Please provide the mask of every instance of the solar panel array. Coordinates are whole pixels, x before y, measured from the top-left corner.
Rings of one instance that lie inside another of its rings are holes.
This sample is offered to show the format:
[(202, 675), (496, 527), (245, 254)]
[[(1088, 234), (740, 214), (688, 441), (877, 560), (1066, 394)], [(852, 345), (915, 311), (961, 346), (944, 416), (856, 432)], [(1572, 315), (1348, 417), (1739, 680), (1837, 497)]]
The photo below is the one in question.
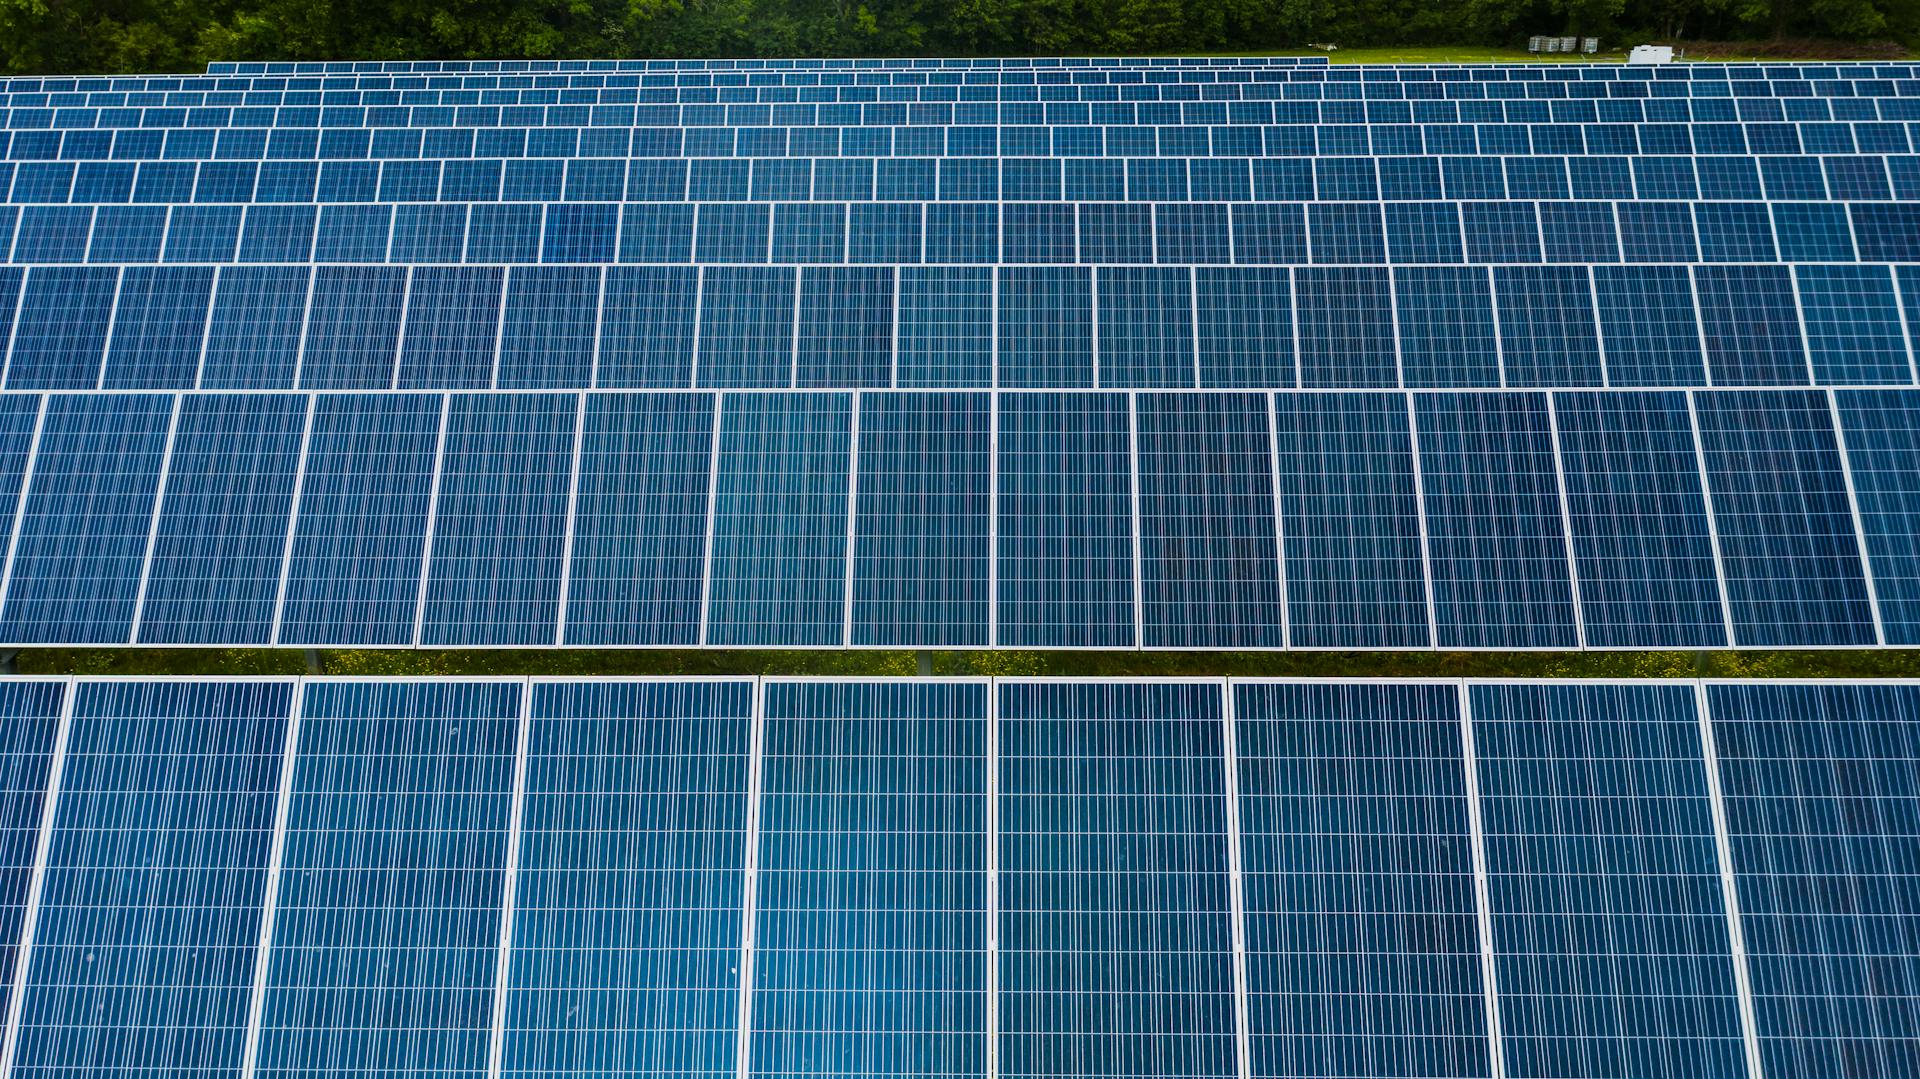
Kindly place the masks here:
[(1885, 682), (1396, 682), (917, 680), (79, 680), (0, 682), (1, 977), (6, 1075), (153, 1070), (180, 1075), (447, 1075), (1262, 1076), (1908, 1076), (1920, 1060), (1920, 912), (1910, 880), (1919, 814), (1920, 684)]
[(909, 61), (601, 61), (218, 65), (206, 75), (0, 80), (0, 643), (145, 645), (1257, 648), (1692, 648), (1920, 645), (1920, 372), (1920, 72), (1915, 64), (1363, 65), (1251, 57)]

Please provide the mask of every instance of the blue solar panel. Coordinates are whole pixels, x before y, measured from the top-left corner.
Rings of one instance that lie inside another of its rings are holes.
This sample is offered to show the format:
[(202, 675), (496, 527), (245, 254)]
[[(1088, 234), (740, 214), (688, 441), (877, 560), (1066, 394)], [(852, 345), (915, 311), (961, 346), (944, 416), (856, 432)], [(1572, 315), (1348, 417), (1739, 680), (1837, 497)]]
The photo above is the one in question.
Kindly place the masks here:
[(1486, 269), (1461, 267), (1397, 268), (1393, 273), (1395, 327), (1398, 338), (1401, 383), (1409, 387), (1491, 386), (1500, 384), (1500, 355), (1494, 321), (1490, 276)]
[(71, 719), (13, 1060), (14, 1074), (45, 1075), (150, 1069), (178, 1074), (238, 1074), (242, 1063), (292, 692), (289, 682), (120, 682), (78, 685)]
[(1248, 683), (1233, 686), (1243, 858), (1250, 1074), (1268, 1079), (1318, 1076), (1491, 1075), (1457, 692), (1453, 685)]
[(1920, 453), (1920, 395), (1912, 391), (1845, 391), (1834, 396), (1854, 491), (1858, 501), (1860, 526), (1874, 582), (1875, 596), (1888, 644), (1920, 644), (1920, 475), (1911, 464)]
[(1008, 683), (999, 686), (999, 1074), (1006, 1077), (1170, 1075), (1225, 1078), (1237, 1076), (1226, 819), (1220, 683), (1081, 685)]
[(750, 683), (688, 681), (675, 683), (544, 683), (533, 686), (514, 906), (513, 956), (505, 998), (500, 1073), (517, 1076), (612, 1069), (711, 1079), (734, 1075), (743, 864), (749, 792)]
[(1509, 1075), (1730, 1077), (1746, 1075), (1735, 974), (1693, 692), (1686, 684), (1496, 686), (1469, 686), (1485, 843), (1486, 871), (1505, 1066)]
[(750, 1066), (753, 1075), (930, 1076), (981, 1074), (986, 1070), (988, 926), (986, 683), (784, 683), (766, 688)]
[[(522, 685), (504, 682), (369, 683), (341, 682), (306, 686), (285, 829), (285, 850), (260, 1018), (257, 1075), (317, 1076), (340, 1070), (404, 1075), (479, 1076), (487, 1072), (516, 740)], [(340, 1015), (356, 1017), (343, 1029)]]

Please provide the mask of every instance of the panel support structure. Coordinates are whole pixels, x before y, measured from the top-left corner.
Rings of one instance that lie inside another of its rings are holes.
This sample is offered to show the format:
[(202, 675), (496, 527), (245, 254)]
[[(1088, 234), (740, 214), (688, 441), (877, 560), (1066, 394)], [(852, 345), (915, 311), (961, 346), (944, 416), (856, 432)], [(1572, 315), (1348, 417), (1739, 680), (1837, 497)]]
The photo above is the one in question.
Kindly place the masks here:
[(11, 977), (12, 983), (3, 1044), (0, 1048), (0, 1076), (12, 1076), (18, 1044), (23, 1009), (53, 832), (62, 785), (63, 774), (76, 700), (81, 687), (78, 679), (68, 679), (48, 772), (47, 789), (43, 802), (25, 909)]
[(1493, 1079), (1506, 1079), (1501, 1028), (1496, 958), (1494, 948), (1487, 863), (1471, 705), (1470, 685), (1464, 681), (1457, 684), (1461, 741), (1479, 936), (1490, 1066)]
[(280, 778), (255, 959), (241, 1069), (242, 1079), (251, 1079), (257, 1072), (258, 1054), (277, 914), (278, 894), (284, 869), (284, 854), (305, 696), (308, 683), (303, 677), (294, 684), (284, 742)]
[(1721, 788), (1717, 748), (1709, 710), (1709, 701), (1704, 682), (1695, 681), (1695, 704), (1722, 891), (1747, 1069), (1750, 1079), (1764, 1079), (1750, 979), (1723, 793)]

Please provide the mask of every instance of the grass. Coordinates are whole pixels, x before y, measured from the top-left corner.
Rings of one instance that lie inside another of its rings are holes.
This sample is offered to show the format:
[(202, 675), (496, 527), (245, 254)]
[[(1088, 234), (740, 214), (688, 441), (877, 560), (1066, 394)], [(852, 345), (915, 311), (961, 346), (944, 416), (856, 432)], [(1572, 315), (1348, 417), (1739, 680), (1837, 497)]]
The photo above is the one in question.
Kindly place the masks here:
[[(929, 653), (934, 674), (1025, 676), (1531, 677), (1920, 677), (1920, 651), (1839, 650), (1831, 651), (1581, 652), (1189, 652), (937, 651)], [(560, 650), (454, 650), (328, 651), (320, 654), (322, 670), (330, 675), (562, 675), (829, 675), (904, 676), (916, 674), (919, 654), (911, 651), (611, 650), (564, 649)], [(20, 674), (202, 675), (307, 674), (307, 654), (299, 650), (133, 649), (28, 649), (17, 654)]]

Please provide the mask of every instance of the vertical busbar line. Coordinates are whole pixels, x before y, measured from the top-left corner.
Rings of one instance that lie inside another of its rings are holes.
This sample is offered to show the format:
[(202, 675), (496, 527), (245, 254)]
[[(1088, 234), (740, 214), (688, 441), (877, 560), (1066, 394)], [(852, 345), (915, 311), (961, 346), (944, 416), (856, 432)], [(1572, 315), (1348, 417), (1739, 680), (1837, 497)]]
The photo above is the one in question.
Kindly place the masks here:
[(410, 320), (411, 296), (415, 267), (408, 267), (403, 274), (403, 290), (400, 327), (396, 337), (392, 370), (389, 381), (389, 388), (397, 391), (400, 387), (400, 375)]
[[(1595, 333), (1596, 348), (1601, 368), (1601, 384), (1603, 388), (1613, 386), (1604, 326), (1598, 294), (1597, 275), (1593, 266), (1585, 266), (1587, 292)], [(1620, 234), (1617, 226), (1618, 204), (1613, 203), (1616, 221), (1616, 236)]]
[(50, 851), (75, 705), (81, 684), (79, 680), (69, 678), (66, 685), (42, 807), (25, 908), (11, 976), (12, 984), (5, 1029), (4, 1045), (0, 1047), (0, 1076), (11, 1076), (19, 1038), (26, 990)]
[(250, 992), (242, 1061), (241, 1079), (251, 1079), (256, 1074), (266, 991), (270, 972), (271, 950), (274, 942), (280, 884), (284, 869), (286, 835), (299, 748), (301, 723), (308, 680), (303, 677), (294, 683), (285, 735), (275, 813)]
[(999, 718), (998, 699), (999, 681), (995, 679), (986, 682), (985, 841), (986, 897), (985, 1036), (985, 1079), (997, 1079), (999, 1072), (999, 948), (998, 930), (1000, 898), (999, 877)]
[(1392, 269), (1388, 269), (1390, 331), (1392, 335), (1395, 366), (1396, 371), (1395, 386), (1403, 389), (1407, 385), (1404, 367), (1404, 350), (1401, 344), (1401, 334), (1398, 304), (1398, 285), (1397, 278)]
[(1702, 365), (1703, 383), (1706, 387), (1714, 387), (1714, 378), (1712, 358), (1700, 295), (1698, 276), (1699, 266), (1689, 266), (1686, 273), (1690, 300), (1692, 302)]
[(1571, 514), (1561, 450), (1554, 393), (1546, 391), (1547, 416), (1549, 423), (1550, 444), (1555, 468), (1557, 498), (1563, 530), (1563, 544), (1569, 572), (1570, 594), (1577, 646), (1582, 650), (1587, 649), (1587, 639), (1575, 539), (1571, 521)]
[(1420, 544), (1423, 584), (1430, 648), (1437, 649), (1441, 647), (1437, 630), (1437, 606), (1424, 487), (1417, 417), (1413, 393), (1404, 393), (1409, 434), (1410, 458)]
[(1704, 681), (1694, 680), (1693, 685), (1698, 726), (1716, 848), (1716, 855), (1728, 928), (1731, 960), (1735, 983), (1743, 1043), (1749, 1079), (1764, 1079), (1746, 950), (1723, 791), (1721, 787), (1717, 749), (1709, 708), (1709, 699)]
[(433, 474), (430, 481), (428, 515), (424, 534), (412, 637), (413, 646), (418, 647), (422, 638), (425, 610), (430, 578), (439, 503), (442, 487), (444, 456), (450, 422), (450, 394), (443, 394), (440, 420), (434, 459)]
[(318, 266), (309, 266), (307, 270), (300, 326), (294, 365), (290, 384), (290, 388), (303, 388), (304, 371), (311, 318), (313, 297), (317, 287)]
[(1101, 354), (1102, 344), (1099, 329), (1100, 308), (1099, 295), (1100, 273), (1098, 267), (1092, 267), (1088, 269), (1089, 275), (1090, 322), (1089, 326), (1091, 375), (1090, 386), (1096, 389), (1102, 388), (1101, 377)]
[(989, 317), (990, 387), (997, 390), (1001, 387), (1000, 374), (1000, 331), (999, 326), (1000, 290), (1002, 267), (992, 267), (987, 270), (989, 274), (989, 294), (990, 308)]
[[(1883, 267), (1892, 278), (1892, 292), (1897, 318), (1908, 359), (1910, 383), (1920, 383), (1920, 359), (1915, 356), (1915, 336), (1908, 318), (1920, 312), (1909, 313), (1896, 268), (1890, 265)], [(22, 290), (24, 295), (24, 284)]]
[(576, 533), (576, 516), (583, 452), (586, 392), (577, 393), (575, 428), (571, 459), (570, 482), (565, 519), (556, 618), (555, 645), (560, 646), (565, 644), (568, 605), (570, 600), (571, 575)]
[(999, 524), (1000, 464), (999, 457), (1000, 395), (999, 390), (989, 390), (987, 395), (989, 403), (988, 477), (989, 495), (987, 511), (988, 537), (988, 597), (987, 622), (988, 644), (989, 648), (997, 648), (999, 643), (999, 610), (998, 606), (1000, 575), (999, 542)]
[(726, 393), (715, 392), (709, 458), (709, 487), (706, 503), (703, 563), (700, 581), (699, 630), (698, 642), (702, 646), (707, 645), (709, 639), (711, 587), (716, 531), (717, 496), (718, 492), (722, 429)]
[[(1499, 305), (1500, 293), (1493, 266), (1487, 265), (1485, 269), (1490, 301), (1493, 307), (1490, 324), (1493, 340), (1498, 386), (1503, 389), (1508, 388), (1508, 378), (1504, 352), (1504, 337), (1499, 315), (1500, 310)], [(1396, 340), (1398, 337), (1398, 328), (1396, 323)]]
[[(493, 346), (493, 360), (488, 383), (489, 388), (498, 389), (504, 339), (504, 331), (508, 308), (509, 287), (515, 268), (511, 267), (502, 267), (502, 282), (499, 295), (499, 309), (497, 313)], [(545, 217), (546, 207), (542, 207), (543, 223)]]
[(1863, 573), (1863, 579), (1873, 623), (1875, 645), (1886, 646), (1886, 638), (1874, 570), (1867, 543), (1864, 519), (1857, 494), (1844, 427), (1841, 421), (1835, 389), (1828, 387), (1824, 391), (1849, 505), (1857, 552)]
[(119, 322), (118, 318), (126, 268), (122, 267), (116, 270), (112, 304), (109, 310), (107, 325), (96, 374), (95, 390), (103, 390), (107, 363), (116, 339)]
[(757, 914), (757, 886), (761, 816), (765, 713), (765, 678), (756, 677), (754, 681), (749, 755), (746, 831), (744, 839), (738, 1000), (737, 1004), (736, 1079), (749, 1079), (751, 1072), (751, 1050), (755, 934)]
[[(28, 289), (34, 270), (30, 268), (22, 273), (21, 280), (11, 312), (11, 319), (6, 325), (18, 329)], [(9, 379), (13, 347), (17, 344), (18, 334), (13, 332), (4, 346), (0, 348), (0, 358), (4, 358), (4, 363), (0, 363), (0, 386), (10, 386)]]
[[(18, 495), (15, 501), (14, 512), (6, 549), (4, 567), (0, 567), (0, 616), (4, 616), (9, 599), (18, 545), (34, 479), (50, 395), (41, 395)], [(0, 1070), (0, 1076), (4, 1076), (4, 1070)]]
[(1787, 265), (1795, 315), (1796, 339), (1801, 350), (1808, 386), (1818, 386), (1819, 382), (1814, 369), (1812, 353), (1806, 330), (1806, 320), (1803, 309), (1798, 266)]
[(1138, 649), (1146, 647), (1144, 631), (1143, 562), (1142, 556), (1140, 478), (1137, 397), (1137, 392), (1129, 391), (1126, 396), (1128, 401), (1132, 558), (1132, 598), (1134, 633), (1134, 647)]
[[(1300, 279), (1296, 268), (1283, 267), (1279, 269), (1288, 282), (1289, 326), (1291, 340), (1293, 377), (1292, 389), (1304, 389), (1304, 362), (1301, 351), (1300, 330), (1301, 305), (1299, 299)], [(1399, 343), (1397, 329), (1395, 335), (1396, 364), (1398, 364)], [(1309, 233), (1307, 243), (1312, 243)]]
[(1454, 684), (1458, 697), (1460, 731), (1475, 899), (1492, 1079), (1505, 1079), (1505, 1070), (1498, 992), (1497, 972), (1493, 937), (1488, 870), (1477, 768), (1470, 686), (1464, 679)]
[(205, 356), (209, 344), (213, 317), (223, 278), (228, 267), (222, 266), (214, 268), (210, 284), (206, 313), (196, 354), (196, 366), (192, 385), (195, 390), (203, 389)]
[(843, 572), (843, 606), (842, 647), (851, 647), (853, 643), (853, 619), (856, 528), (858, 508), (859, 486), (858, 482), (859, 466), (860, 416), (862, 401), (862, 393), (856, 389), (850, 393), (850, 421), (848, 495)]
[(1227, 832), (1235, 1029), (1239, 1079), (1251, 1079), (1250, 1014), (1246, 951), (1247, 942), (1241, 823), (1238, 787), (1238, 761), (1234, 683), (1229, 679), (1221, 679), (1224, 788)]
[(147, 598), (158, 529), (166, 499), (176, 440), (179, 417), (182, 408), (181, 395), (174, 394), (168, 429), (162, 456), (153, 505), (150, 512), (149, 528), (137, 587), (135, 604), (128, 639), (129, 644), (138, 643)]
[[(699, 365), (702, 347), (701, 332), (706, 279), (704, 267), (693, 267), (696, 278), (696, 285), (689, 351), (689, 373), (688, 388), (694, 388), (700, 385), (700, 376)], [(698, 220), (696, 215), (693, 227), (697, 234)]]
[(801, 267), (792, 267), (792, 279), (795, 284), (791, 328), (789, 365), (790, 369), (789, 388), (798, 388), (803, 278), (806, 276)]
[(290, 573), (291, 561), (303, 496), (314, 420), (317, 409), (317, 395), (309, 394), (294, 482), (289, 507), (289, 517), (284, 539), (279, 577), (277, 584), (269, 641), (274, 647), (279, 644), (283, 624), (284, 604)]
[(902, 281), (902, 268), (896, 264), (892, 269), (892, 287), (891, 326), (889, 342), (890, 373), (888, 385), (892, 388), (899, 388), (899, 347), (900, 297)]
[(1685, 394), (1689, 416), (1690, 429), (1708, 530), (1720, 607), (1722, 613), (1726, 647), (1736, 647), (1736, 636), (1721, 548), (1720, 532), (1699, 427), (1694, 391), (1688, 390)]
[(1274, 537), (1276, 544), (1276, 564), (1278, 591), (1278, 604), (1282, 633), (1282, 649), (1292, 649), (1290, 599), (1286, 561), (1286, 535), (1280, 479), (1276, 394), (1266, 393), (1261, 396), (1265, 397), (1269, 455), (1272, 511), (1274, 520)]
[(1198, 295), (1197, 267), (1189, 267), (1189, 315), (1192, 346), (1193, 383), (1195, 389), (1203, 388), (1201, 340)]
[(606, 267), (595, 267), (596, 290), (595, 313), (591, 346), (588, 388), (598, 388), (603, 336), (603, 322), (605, 315)]
[(501, 1075), (510, 977), (525, 798), (525, 789), (534, 685), (532, 679), (519, 679), (520, 699), (506, 857), (504, 866), (487, 1073), (489, 1079), (497, 1079)]

